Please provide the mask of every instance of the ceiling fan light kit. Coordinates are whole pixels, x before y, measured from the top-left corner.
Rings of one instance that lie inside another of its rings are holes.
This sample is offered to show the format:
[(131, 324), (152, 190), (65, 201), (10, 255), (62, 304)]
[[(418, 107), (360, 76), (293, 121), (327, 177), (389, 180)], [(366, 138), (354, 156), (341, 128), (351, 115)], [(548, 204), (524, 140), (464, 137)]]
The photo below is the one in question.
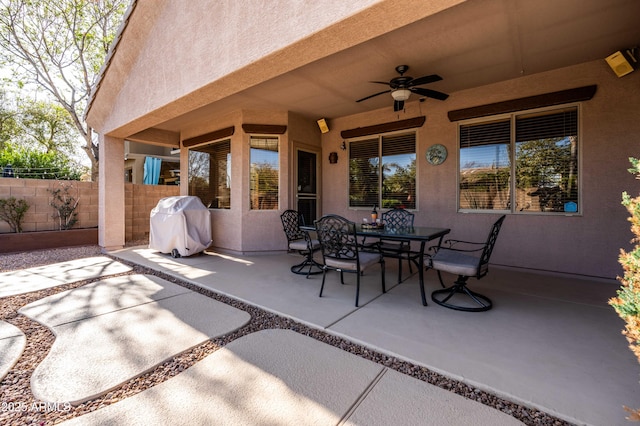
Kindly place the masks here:
[(388, 82), (376, 81), (372, 81), (372, 83), (385, 85), (389, 86), (389, 90), (382, 91), (358, 100), (355, 102), (360, 102), (385, 93), (390, 93), (394, 101), (394, 111), (401, 111), (404, 107), (404, 101), (410, 98), (411, 93), (415, 93), (421, 96), (441, 100), (447, 99), (449, 95), (444, 93), (429, 89), (416, 87), (442, 80), (441, 76), (434, 74), (421, 77), (415, 79), (409, 76), (404, 75), (410, 67), (406, 65), (398, 65), (395, 70), (401, 75), (394, 78)]
[(411, 95), (411, 91), (407, 89), (398, 89), (393, 91), (392, 90), (391, 94), (394, 100), (399, 101), (403, 101), (407, 100), (410, 96)]

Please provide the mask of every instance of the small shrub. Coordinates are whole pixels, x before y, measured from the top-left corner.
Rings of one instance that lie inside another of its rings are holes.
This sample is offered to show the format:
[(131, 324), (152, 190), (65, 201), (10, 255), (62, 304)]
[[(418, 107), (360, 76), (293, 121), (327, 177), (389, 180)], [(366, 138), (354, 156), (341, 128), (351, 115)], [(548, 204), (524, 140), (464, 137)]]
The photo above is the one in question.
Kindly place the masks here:
[[(620, 251), (619, 262), (622, 266), (624, 271), (624, 277), (618, 277), (622, 284), (621, 288), (617, 291), (618, 297), (610, 299), (609, 303), (626, 323), (625, 328), (622, 333), (626, 338), (632, 351), (640, 361), (640, 194), (633, 199), (626, 191), (622, 196), (622, 203), (627, 209), (630, 214), (631, 230), (634, 236), (631, 242), (636, 244), (631, 252)], [(633, 167), (628, 170), (637, 176), (640, 180), (640, 159), (630, 158)], [(635, 410), (624, 407), (630, 413), (629, 420), (640, 421), (640, 409)]]
[(22, 233), (22, 222), (26, 213), (30, 207), (24, 199), (17, 200), (14, 196), (7, 199), (0, 199), (0, 219), (7, 222), (14, 233)]
[(58, 219), (59, 225), (59, 230), (67, 230), (72, 228), (77, 222), (77, 214), (76, 210), (78, 205), (79, 199), (77, 200), (69, 194), (69, 190), (74, 186), (71, 184), (67, 185), (61, 184), (61, 187), (56, 189), (51, 189), (48, 191), (52, 194), (53, 198), (50, 204), (56, 211), (51, 218)]

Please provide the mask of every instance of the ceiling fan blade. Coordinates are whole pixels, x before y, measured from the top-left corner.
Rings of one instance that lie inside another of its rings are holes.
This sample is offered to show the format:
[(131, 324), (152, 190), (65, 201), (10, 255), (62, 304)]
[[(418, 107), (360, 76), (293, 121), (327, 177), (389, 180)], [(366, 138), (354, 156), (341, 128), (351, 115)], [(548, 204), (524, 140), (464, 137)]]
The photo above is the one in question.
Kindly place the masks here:
[(382, 94), (391, 92), (391, 90), (387, 90), (385, 91), (384, 91), (377, 93), (374, 94), (358, 100), (355, 102), (360, 102), (374, 97)]
[(432, 98), (439, 100), (446, 100), (449, 96), (450, 95), (444, 93), (433, 90), (421, 88), (417, 88), (413, 87), (409, 89), (409, 90), (414, 93), (427, 97)]
[(398, 100), (394, 101), (394, 112), (400, 111), (404, 109), (404, 101), (396, 101)]
[(442, 80), (442, 79), (443, 78), (436, 74), (432, 74), (434, 75), (430, 75), (417, 78), (413, 79), (408, 85), (409, 86), (416, 86), (431, 83)]
[(388, 87), (389, 83), (390, 82), (376, 81), (369, 81), (369, 83), (373, 83), (387, 85)]

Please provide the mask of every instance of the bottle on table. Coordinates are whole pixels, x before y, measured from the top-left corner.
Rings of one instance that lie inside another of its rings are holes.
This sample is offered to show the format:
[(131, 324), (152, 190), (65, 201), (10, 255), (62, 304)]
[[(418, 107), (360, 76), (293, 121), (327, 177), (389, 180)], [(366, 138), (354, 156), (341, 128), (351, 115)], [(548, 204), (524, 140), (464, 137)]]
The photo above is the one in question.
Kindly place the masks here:
[(377, 220), (378, 215), (376, 207), (376, 206), (374, 203), (373, 209), (371, 213), (371, 221), (373, 225), (375, 225)]

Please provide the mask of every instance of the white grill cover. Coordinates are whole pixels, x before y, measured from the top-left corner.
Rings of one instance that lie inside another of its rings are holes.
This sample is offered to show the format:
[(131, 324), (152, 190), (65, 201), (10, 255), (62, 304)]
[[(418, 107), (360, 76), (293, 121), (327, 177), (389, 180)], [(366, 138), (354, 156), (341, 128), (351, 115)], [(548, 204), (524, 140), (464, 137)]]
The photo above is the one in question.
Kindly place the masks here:
[(211, 221), (209, 211), (197, 196), (174, 196), (161, 199), (155, 207), (150, 211), (150, 225), (149, 248), (165, 253), (171, 253), (175, 248), (181, 256), (187, 256), (201, 252), (212, 244), (211, 233)]

